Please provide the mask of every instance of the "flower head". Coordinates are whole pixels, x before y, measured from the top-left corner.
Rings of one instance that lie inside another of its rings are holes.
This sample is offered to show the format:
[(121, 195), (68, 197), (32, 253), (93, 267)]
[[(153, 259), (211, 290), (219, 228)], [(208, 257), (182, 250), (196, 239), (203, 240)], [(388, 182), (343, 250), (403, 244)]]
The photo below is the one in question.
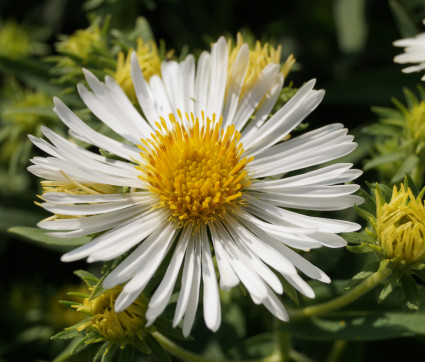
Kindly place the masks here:
[(377, 190), (376, 192), (377, 208), (377, 219), (374, 228), (377, 236), (378, 244), (382, 247), (385, 257), (400, 263), (409, 264), (414, 263), (425, 256), (425, 210), (421, 197), (415, 197), (410, 188), (405, 189), (403, 183), (398, 190), (394, 185), (391, 201), (387, 204), (382, 200)]
[(80, 332), (87, 329), (97, 331), (104, 339), (112, 341), (124, 341), (128, 339), (136, 338), (143, 339), (144, 329), (146, 322), (145, 314), (147, 307), (147, 299), (141, 293), (125, 311), (119, 312), (114, 312), (114, 306), (116, 299), (122, 290), (119, 286), (106, 291), (94, 299), (84, 298), (83, 303), (79, 305), (75, 305), (76, 310), (85, 313), (91, 317), (77, 328)]
[(316, 81), (307, 82), (274, 116), (269, 114), (284, 83), (279, 64), (270, 63), (260, 70), (255, 82), (241, 94), (251, 55), (246, 44), (242, 45), (230, 70), (228, 43), (221, 37), (208, 52), (202, 52), (196, 67), (193, 56), (189, 55), (183, 62), (169, 61), (161, 63), (161, 76), (153, 76), (148, 84), (142, 73), (136, 53), (131, 56), (131, 72), (136, 95), (143, 113), (139, 114), (117, 83), (108, 75), (103, 83), (87, 70), (84, 75), (93, 93), (82, 85), (78, 86), (80, 96), (90, 110), (124, 141), (113, 139), (90, 128), (56, 97), (55, 111), (75, 137), (106, 151), (101, 155), (80, 147), (46, 128), (42, 130), (50, 142), (31, 136), (32, 142), (52, 156), (47, 158), (34, 158), (29, 170), (42, 178), (57, 182), (77, 181), (80, 185), (101, 184), (116, 186), (120, 191), (107, 194), (73, 194), (58, 192), (44, 192), (42, 207), (55, 214), (69, 217), (39, 222), (39, 226), (52, 231), (51, 235), (64, 238), (96, 234), (90, 242), (65, 254), (61, 260), (70, 261), (86, 258), (90, 262), (111, 260), (121, 256), (127, 257), (103, 279), (103, 288), (110, 288), (126, 283), (113, 306), (117, 313), (129, 307), (145, 289), (165, 259), (170, 260), (164, 267), (165, 273), (150, 298), (145, 316), (149, 327), (166, 308), (179, 277), (181, 285), (173, 322), (174, 327), (183, 320), (183, 334), (188, 335), (194, 323), (202, 281), (204, 317), (207, 327), (215, 332), (221, 323), (221, 309), (213, 255), (217, 262), (221, 289), (227, 290), (242, 282), (255, 304), (262, 304), (279, 319), (288, 320), (287, 312), (276, 295), (284, 292), (276, 271), (305, 296), (314, 297), (313, 289), (298, 275), (297, 268), (309, 277), (325, 282), (330, 281), (327, 275), (291, 249), (306, 250), (323, 246), (340, 247), (347, 243), (335, 233), (357, 230), (359, 226), (349, 222), (309, 216), (285, 209), (318, 210), (340, 210), (361, 202), (361, 198), (351, 194), (359, 188), (356, 184), (337, 185), (357, 178), (361, 172), (351, 169), (352, 164), (336, 164), (290, 176), (281, 175), (333, 160), (351, 152), (356, 146), (341, 124), (333, 124), (281, 142), (320, 102), (325, 92), (312, 89)]
[[(425, 33), (421, 33), (412, 38), (407, 38), (395, 41), (393, 45), (397, 47), (403, 47), (405, 52), (394, 57), (394, 62), (401, 64), (406, 64), (410, 63), (417, 64), (404, 68), (402, 71), (405, 73), (417, 72), (421, 71), (425, 69)], [(425, 75), (420, 79), (425, 80)], [(425, 25), (425, 18), (423, 22)]]

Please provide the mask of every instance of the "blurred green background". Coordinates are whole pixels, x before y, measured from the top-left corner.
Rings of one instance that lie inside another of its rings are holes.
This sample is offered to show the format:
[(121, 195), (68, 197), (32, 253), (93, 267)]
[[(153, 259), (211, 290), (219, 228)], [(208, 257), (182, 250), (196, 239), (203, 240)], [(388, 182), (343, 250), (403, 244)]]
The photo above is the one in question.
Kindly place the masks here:
[[(196, 0), (43, 0), (0, 0), (0, 31), (11, 20), (26, 29), (30, 35), (29, 51), (22, 55), (10, 53), (1, 43), (11, 41), (0, 37), (0, 140), (0, 256), (1, 260), (0, 315), (0, 361), (51, 361), (62, 351), (64, 344), (49, 341), (50, 336), (71, 323), (75, 316), (66, 314), (66, 309), (57, 303), (65, 291), (78, 288), (79, 279), (72, 274), (73, 270), (88, 267), (85, 262), (66, 264), (60, 262), (60, 248), (46, 249), (6, 232), (12, 225), (31, 226), (48, 215), (35, 205), (38, 180), (26, 172), (27, 159), (16, 160), (6, 155), (14, 145), (6, 144), (11, 134), (4, 132), (16, 118), (11, 117), (12, 101), (20, 92), (41, 90), (47, 94), (46, 107), (50, 107), (49, 100), (61, 88), (49, 79), (52, 65), (42, 60), (47, 56), (56, 54), (55, 46), (61, 34), (69, 35), (90, 25), (88, 14), (104, 17), (110, 14), (110, 28), (130, 32), (140, 15), (147, 19), (157, 40), (163, 39), (168, 49), (175, 49), (177, 54), (185, 47), (198, 53), (221, 35), (235, 36), (238, 30), (249, 30), (257, 39), (283, 45), (282, 59), (293, 53), (298, 63), (287, 79), (297, 88), (312, 77), (317, 79), (317, 87), (326, 89), (325, 100), (307, 120), (312, 129), (333, 122), (343, 122), (356, 137), (359, 147), (350, 159), (359, 169), (371, 151), (371, 138), (362, 133), (362, 127), (376, 121), (377, 117), (371, 110), (371, 106), (390, 106), (392, 97), (403, 99), (402, 87), (415, 88), (421, 77), (417, 74), (402, 74), (400, 65), (392, 63), (393, 57), (402, 51), (391, 46), (393, 41), (420, 32), (425, 10), (423, 1), (349, 0), (245, 1), (237, 0), (202, 1)], [(229, 347), (229, 334), (241, 340), (267, 330), (274, 321), (270, 318), (259, 323), (248, 297), (237, 307), (224, 303), (224, 322), (218, 334), (209, 333), (200, 322), (193, 332), (197, 342), (186, 342), (187, 347), (213, 357)], [(394, 361), (403, 356), (422, 356), (425, 345), (423, 336), (404, 339), (350, 343), (340, 361)], [(332, 250), (331, 254), (317, 249), (309, 255), (310, 260), (335, 279), (349, 279), (365, 262), (364, 256), (354, 256), (343, 250)], [(325, 360), (332, 343), (295, 339), (296, 348), (315, 361)], [(363, 176), (359, 183), (379, 181), (375, 173), (371, 171)], [(16, 141), (24, 141), (27, 128), (22, 127)], [(239, 321), (246, 310), (250, 311), (245, 324)], [(343, 216), (354, 219), (354, 213), (349, 211)], [(98, 266), (90, 264), (90, 270), (96, 273)], [(47, 113), (46, 122), (53, 122)], [(85, 360), (82, 354), (75, 361)]]

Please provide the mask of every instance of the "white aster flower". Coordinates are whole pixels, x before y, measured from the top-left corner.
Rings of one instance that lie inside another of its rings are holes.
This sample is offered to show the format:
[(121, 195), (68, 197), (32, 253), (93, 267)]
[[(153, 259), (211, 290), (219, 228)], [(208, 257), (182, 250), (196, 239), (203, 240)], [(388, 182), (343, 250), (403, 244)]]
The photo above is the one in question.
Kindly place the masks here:
[(165, 61), (161, 67), (161, 77), (154, 74), (147, 83), (142, 74), (136, 56), (132, 56), (132, 78), (143, 115), (139, 114), (114, 80), (106, 76), (104, 84), (88, 71), (83, 71), (92, 92), (80, 84), (77, 89), (83, 101), (97, 117), (125, 141), (121, 142), (95, 131), (77, 117), (64, 103), (55, 97), (55, 111), (74, 137), (117, 156), (122, 160), (109, 158), (80, 147), (46, 128), (42, 130), (48, 141), (31, 136), (32, 142), (51, 156), (44, 158), (35, 156), (29, 170), (36, 175), (60, 185), (110, 185), (123, 192), (99, 193), (87, 186), (87, 195), (62, 192), (47, 192), (42, 195), (44, 209), (61, 216), (38, 223), (40, 227), (52, 231), (52, 235), (65, 238), (96, 234), (90, 242), (63, 255), (62, 261), (72, 261), (84, 258), (89, 262), (112, 260), (135, 248), (104, 280), (103, 287), (109, 288), (126, 283), (115, 304), (116, 312), (128, 307), (144, 289), (168, 253), (172, 254), (164, 276), (150, 299), (146, 317), (149, 325), (162, 313), (169, 301), (181, 270), (181, 285), (173, 322), (176, 327), (183, 319), (183, 334), (188, 335), (194, 322), (202, 280), (204, 319), (208, 328), (216, 332), (221, 322), (219, 292), (213, 256), (217, 263), (221, 289), (227, 290), (242, 282), (255, 304), (262, 304), (276, 317), (285, 321), (288, 315), (276, 294), (282, 294), (284, 290), (276, 273), (280, 274), (300, 292), (310, 298), (314, 297), (313, 289), (299, 276), (298, 270), (311, 278), (328, 283), (330, 278), (292, 249), (307, 250), (324, 246), (335, 248), (347, 244), (337, 233), (357, 230), (359, 226), (350, 222), (303, 215), (284, 208), (323, 211), (345, 209), (363, 200), (351, 194), (359, 188), (356, 184), (343, 185), (359, 176), (361, 171), (351, 169), (352, 164), (342, 163), (315, 169), (295, 176), (281, 177), (286, 173), (324, 163), (350, 153), (356, 146), (341, 124), (331, 124), (286, 141), (281, 141), (322, 101), (324, 90), (313, 90), (315, 80), (305, 84), (288, 103), (273, 115), (269, 114), (282, 88), (283, 80), (278, 64), (269, 64), (263, 69), (256, 82), (239, 97), (249, 61), (249, 50), (246, 44), (242, 46), (232, 66), (228, 71), (229, 52), (225, 39), (220, 37), (209, 52), (202, 53), (196, 66), (191, 54), (183, 62)]
[[(407, 38), (398, 40), (393, 43), (394, 46), (399, 47), (404, 47), (404, 53), (398, 55), (394, 57), (394, 62), (401, 64), (406, 64), (410, 63), (417, 64), (412, 66), (407, 67), (402, 70), (405, 73), (419, 72), (425, 69), (425, 33), (421, 33), (412, 38)], [(425, 81), (425, 75), (420, 79)], [(425, 25), (425, 18), (423, 22)]]

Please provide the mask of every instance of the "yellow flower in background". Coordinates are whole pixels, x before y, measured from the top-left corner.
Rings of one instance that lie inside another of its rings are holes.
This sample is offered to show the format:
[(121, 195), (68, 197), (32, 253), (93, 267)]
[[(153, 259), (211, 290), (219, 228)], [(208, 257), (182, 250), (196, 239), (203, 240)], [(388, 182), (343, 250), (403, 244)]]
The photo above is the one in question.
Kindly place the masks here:
[(387, 204), (382, 201), (378, 191), (375, 191), (377, 202), (377, 220), (374, 227), (378, 238), (378, 242), (382, 248), (385, 255), (388, 259), (392, 259), (398, 262), (410, 264), (415, 262), (422, 258), (425, 254), (425, 211), (421, 196), (415, 198), (410, 188), (405, 189), (403, 183), (398, 190), (394, 185), (391, 201)]
[[(144, 77), (147, 81), (154, 75), (161, 75), (161, 60), (159, 56), (157, 46), (154, 41), (144, 42), (142, 38), (138, 38), (137, 43), (137, 49), (136, 54)], [(134, 51), (131, 47), (126, 56), (123, 51), (118, 54), (116, 71), (114, 75), (115, 79), (133, 103), (137, 103), (137, 98), (134, 89), (133, 83), (131, 77), (131, 55)]]
[[(95, 22), (90, 26), (86, 29), (80, 29), (76, 31), (70, 36), (62, 36), (61, 41), (56, 44), (56, 48), (59, 53), (68, 53), (78, 57), (83, 60), (87, 59), (90, 54), (96, 49), (106, 49), (106, 42), (105, 38), (102, 33), (100, 26)], [(69, 57), (65, 57), (60, 61), (69, 63), (69, 65), (74, 65), (75, 62)]]
[(14, 21), (8, 21), (0, 26), (0, 53), (8, 56), (11, 58), (15, 58), (24, 57), (30, 54), (32, 49), (31, 40), (29, 32), (21, 26)]
[(119, 341), (123, 342), (128, 339), (138, 338), (142, 340), (145, 333), (144, 329), (146, 322), (145, 314), (147, 307), (147, 300), (141, 293), (127, 309), (121, 312), (115, 312), (114, 307), (115, 301), (122, 290), (122, 287), (116, 287), (105, 291), (98, 297), (91, 299), (88, 297), (84, 299), (82, 304), (73, 306), (79, 312), (85, 313), (91, 317), (77, 328), (78, 331), (89, 330), (95, 330), (105, 339), (111, 341)]
[[(249, 61), (242, 87), (241, 98), (246, 91), (251, 89), (257, 82), (260, 74), (265, 67), (270, 64), (281, 64), (281, 58), (282, 46), (280, 45), (275, 48), (268, 43), (262, 44), (258, 39), (254, 45), (252, 40), (251, 42), (247, 41), (249, 48)], [(229, 53), (229, 61), (228, 65), (230, 74), (232, 68), (235, 63), (242, 46), (246, 44), (241, 33), (237, 33), (235, 46), (230, 38), (228, 41)], [(295, 59), (292, 54), (287, 59), (281, 68), (281, 72), (285, 78), (286, 78), (295, 62)], [(228, 83), (229, 85), (232, 80), (229, 76)]]

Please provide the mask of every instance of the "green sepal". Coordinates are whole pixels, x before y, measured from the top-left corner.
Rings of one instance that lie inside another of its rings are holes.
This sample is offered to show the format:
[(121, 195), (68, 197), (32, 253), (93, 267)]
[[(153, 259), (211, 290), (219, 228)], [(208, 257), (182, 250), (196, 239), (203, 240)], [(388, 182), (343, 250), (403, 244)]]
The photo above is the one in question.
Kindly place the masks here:
[[(119, 348), (119, 345), (111, 342), (106, 349), (103, 354), (101, 360), (101, 362), (108, 362), (115, 361), (114, 357), (116, 353)], [(131, 362), (130, 360), (129, 362)]]
[(381, 206), (386, 203), (390, 203), (392, 197), (393, 189), (383, 184), (376, 183), (375, 186), (376, 189), (380, 197), (381, 201)]
[(415, 269), (414, 272), (415, 276), (416, 274), (425, 284), (425, 269)]
[(99, 279), (96, 276), (89, 272), (84, 270), (77, 270), (73, 272), (75, 273), (74, 274), (81, 278), (86, 284), (89, 288), (93, 287), (94, 286), (98, 283)]
[(375, 215), (371, 213), (356, 205), (354, 205), (354, 207), (359, 216), (365, 220), (369, 222), (373, 223), (377, 220), (376, 219)]
[(101, 345), (101, 346), (97, 352), (93, 359), (93, 362), (108, 362), (112, 361), (114, 357), (119, 346), (118, 344), (111, 342), (106, 342)]
[(98, 334), (95, 332), (91, 332), (89, 333), (79, 340), (72, 350), (70, 355), (74, 355), (78, 353), (84, 349), (88, 347), (89, 344), (94, 343), (93, 339), (94, 340), (98, 340)]
[(160, 333), (165, 335), (173, 339), (184, 340), (191, 340), (195, 339), (191, 336), (187, 337), (184, 337), (180, 328), (179, 327), (175, 328), (173, 328), (172, 323), (164, 318), (162, 317), (158, 317), (160, 318), (157, 318), (153, 325)]
[(409, 188), (410, 188), (412, 192), (416, 199), (419, 195), (419, 191), (415, 183), (408, 173), (405, 174), (404, 182), (404, 186), (407, 192), (408, 187)]
[(67, 294), (71, 296), (75, 296), (80, 298), (83, 299), (87, 298), (90, 296), (84, 293), (76, 292), (68, 292)]
[(375, 123), (370, 125), (363, 128), (362, 127), (362, 131), (368, 134), (376, 136), (399, 136), (400, 132), (400, 129), (391, 125), (384, 124), (380, 123)]
[(417, 285), (413, 278), (409, 275), (403, 275), (401, 279), (401, 284), (403, 288), (404, 293), (406, 297), (407, 303), (407, 307), (411, 310), (415, 311), (419, 309), (419, 293)]
[(139, 338), (135, 338), (132, 342), (135, 348), (139, 351), (144, 354), (151, 354), (152, 352), (151, 348), (148, 345), (144, 340), (140, 340)]
[(346, 248), (349, 252), (360, 254), (363, 253), (377, 252), (381, 252), (381, 248), (377, 246), (369, 244), (362, 244), (358, 245), (353, 245), (355, 246), (347, 245)]
[(374, 197), (373, 197), (368, 193), (362, 189), (359, 189), (356, 193), (356, 194), (364, 199), (364, 202), (360, 205), (357, 206), (359, 207), (373, 215), (375, 214), (376, 210), (376, 201)]
[(102, 358), (103, 355), (107, 349), (110, 343), (111, 342), (106, 342), (101, 345), (96, 354), (93, 358), (93, 362), (100, 362)]
[(169, 355), (161, 345), (152, 335), (148, 334), (147, 333), (145, 338), (147, 343), (156, 359), (161, 362), (171, 362), (171, 359)]
[[(391, 275), (384, 286), (380, 293), (378, 297), (378, 303), (382, 303), (394, 290), (400, 279), (402, 275), (400, 271), (396, 270), (395, 269)], [(382, 268), (382, 263), (381, 266)]]
[(81, 332), (74, 328), (66, 328), (65, 330), (58, 333), (49, 338), (53, 340), (57, 339), (66, 340), (78, 337), (82, 337), (83, 332)]
[(118, 362), (130, 362), (134, 361), (135, 353), (135, 347), (132, 345), (128, 344), (124, 346), (121, 346), (121, 349), (118, 355)]
[(376, 241), (376, 239), (371, 235), (367, 233), (363, 232), (352, 232), (350, 233), (344, 233), (338, 234), (342, 237), (349, 243), (356, 244), (370, 244), (375, 245)]
[(73, 308), (72, 307), (76, 305), (80, 305), (81, 303), (70, 301), (62, 300), (57, 301), (62, 305), (68, 308), (72, 308), (72, 309), (76, 310)]
[[(67, 332), (76, 331), (77, 331), (78, 327), (79, 327), (87, 322), (88, 318), (84, 320), (79, 322), (69, 327), (65, 328), (65, 330), (58, 333), (49, 338), (52, 340), (59, 339), (64, 339), (75, 338), (73, 337), (68, 337), (70, 338), (65, 337), (70, 333)], [(83, 334), (83, 332), (78, 332), (78, 336), (82, 336)]]

